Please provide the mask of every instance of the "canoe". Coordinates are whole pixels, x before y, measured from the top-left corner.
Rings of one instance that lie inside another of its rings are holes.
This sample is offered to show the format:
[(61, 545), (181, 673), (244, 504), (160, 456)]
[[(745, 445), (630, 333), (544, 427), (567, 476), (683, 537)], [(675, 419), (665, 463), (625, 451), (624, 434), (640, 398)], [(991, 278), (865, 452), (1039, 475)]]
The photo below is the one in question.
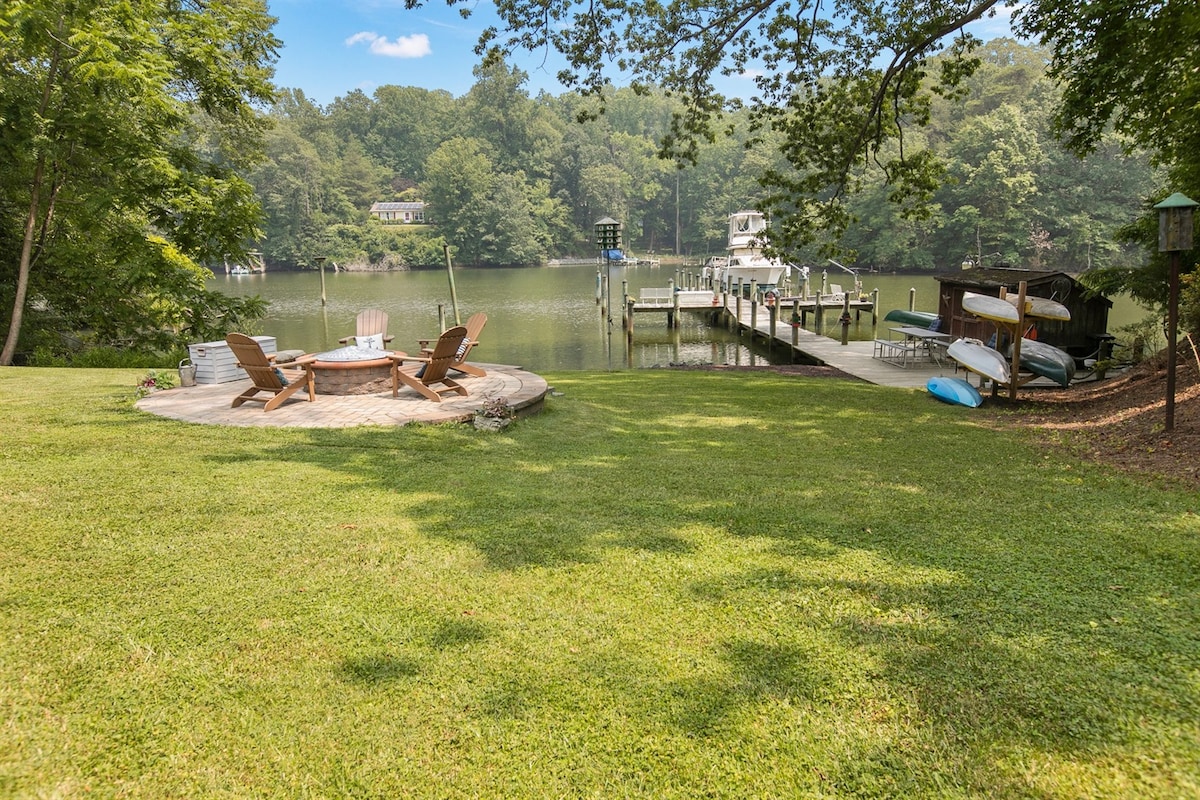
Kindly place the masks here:
[[(1069, 386), (1076, 369), (1075, 360), (1071, 355), (1056, 347), (1036, 340), (1022, 339), (1019, 363), (1021, 368), (1052, 381), (1065, 388)], [(1011, 345), (1009, 351), (1011, 356)]]
[(1014, 305), (998, 297), (968, 292), (964, 292), (962, 306), (964, 310), (981, 318), (997, 322), (1014, 324), (1019, 322), (1018, 312)]
[(1011, 372), (1008, 362), (1000, 352), (982, 345), (963, 339), (959, 339), (948, 346), (947, 354), (967, 370), (981, 375), (997, 382), (1006, 384), (1010, 382)]
[(974, 408), (982, 405), (983, 399), (979, 392), (964, 379), (938, 376), (928, 379), (927, 388), (932, 396), (945, 402)]
[(928, 328), (938, 317), (937, 313), (915, 311), (911, 311), (903, 309), (894, 309), (886, 313), (884, 320), (886, 322), (894, 322), (904, 325), (910, 325), (916, 327)]
[[(1051, 299), (1026, 295), (1026, 301), (1025, 316), (1035, 318), (1059, 321), (1070, 321), (1071, 317), (1070, 310), (1065, 306)], [(1017, 308), (1018, 295), (1010, 294), (1005, 298), (1013, 307)]]

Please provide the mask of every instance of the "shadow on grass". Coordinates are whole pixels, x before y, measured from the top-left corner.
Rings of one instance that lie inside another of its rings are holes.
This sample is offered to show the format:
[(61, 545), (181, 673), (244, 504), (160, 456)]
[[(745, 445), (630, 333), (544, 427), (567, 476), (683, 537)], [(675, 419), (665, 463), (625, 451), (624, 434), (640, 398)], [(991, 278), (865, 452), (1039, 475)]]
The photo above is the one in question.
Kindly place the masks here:
[(402, 679), (414, 677), (419, 673), (419, 669), (414, 661), (386, 654), (376, 654), (345, 659), (341, 666), (341, 673), (348, 682), (369, 685), (390, 683)]
[[(1105, 748), (1129, 759), (1179, 740), (1200, 704), (1192, 670), (1200, 655), (1195, 629), (1198, 559), (1173, 502), (1142, 509), (1137, 487), (1027, 448), (1010, 436), (976, 428), (963, 410), (941, 406), (923, 396), (847, 382), (831, 384), (774, 376), (667, 374), (569, 377), (554, 382), (566, 395), (504, 436), (481, 437), (463, 429), (311, 432), (305, 445), (264, 452), (263, 459), (305, 460), (393, 497), (425, 492), (432, 497), (404, 509), (422, 537), (469, 549), (494, 573), (600, 565), (636, 549), (653, 572), (687, 561), (692, 580), (664, 587), (694, 612), (673, 622), (704, 642), (706, 620), (728, 614), (756, 636), (728, 633), (696, 658), (712, 658), (725, 669), (683, 680), (654, 677), (654, 655), (642, 667), (643, 683), (621, 682), (616, 702), (628, 704), (631, 718), (663, 697), (662, 720), (686, 735), (705, 735), (771, 700), (784, 699), (822, 717), (844, 714), (856, 724), (822, 768), (842, 790), (932, 789), (938, 784), (907, 751), (915, 743), (938, 753), (944, 780), (963, 788), (991, 772), (1036, 795), (1019, 765), (1021, 752), (1053, 753), (1085, 763)], [(548, 702), (533, 676), (487, 687), (482, 713), (510, 714)], [(484, 633), (468, 625), (444, 630), (444, 647), (467, 643)], [(883, 722), (856, 719), (856, 703), (889, 705)], [(367, 662), (358, 673), (392, 675), (387, 666)], [(819, 651), (801, 633), (827, 642)]]

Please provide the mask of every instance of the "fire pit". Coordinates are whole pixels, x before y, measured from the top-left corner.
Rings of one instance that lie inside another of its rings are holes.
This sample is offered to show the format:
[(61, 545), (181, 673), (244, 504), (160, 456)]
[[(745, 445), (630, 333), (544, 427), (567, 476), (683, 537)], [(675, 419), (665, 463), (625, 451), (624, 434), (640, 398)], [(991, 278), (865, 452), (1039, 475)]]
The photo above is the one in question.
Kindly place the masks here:
[(353, 346), (349, 346), (317, 354), (312, 365), (315, 389), (318, 394), (335, 395), (349, 395), (372, 391), (367, 385), (383, 379), (390, 379), (392, 362), (389, 351)]

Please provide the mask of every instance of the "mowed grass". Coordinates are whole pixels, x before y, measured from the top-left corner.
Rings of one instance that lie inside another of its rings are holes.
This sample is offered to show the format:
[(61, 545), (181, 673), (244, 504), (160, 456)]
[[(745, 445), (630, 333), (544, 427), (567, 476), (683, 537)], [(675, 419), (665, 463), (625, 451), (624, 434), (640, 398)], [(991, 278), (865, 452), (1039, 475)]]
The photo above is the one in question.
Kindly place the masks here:
[(547, 797), (898, 797), (1175, 798), (1200, 796), (1200, 525), (1197, 496), (1073, 462), (1023, 437), (978, 426), (974, 411), (939, 404), (924, 393), (776, 375), (659, 371), (554, 374), (546, 411), (497, 436), (458, 426), (324, 430), (237, 429), (191, 425), (152, 417), (132, 408), (137, 371), (0, 369), (0, 797), (542, 798)]

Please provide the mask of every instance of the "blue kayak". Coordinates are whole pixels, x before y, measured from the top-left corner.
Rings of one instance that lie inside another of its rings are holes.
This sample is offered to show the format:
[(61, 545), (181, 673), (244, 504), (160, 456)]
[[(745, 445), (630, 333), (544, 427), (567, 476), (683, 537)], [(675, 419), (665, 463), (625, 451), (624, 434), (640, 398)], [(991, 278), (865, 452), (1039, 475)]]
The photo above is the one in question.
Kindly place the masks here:
[(929, 379), (927, 383), (927, 389), (934, 397), (945, 402), (974, 408), (982, 405), (983, 399), (978, 390), (962, 379), (938, 376)]

